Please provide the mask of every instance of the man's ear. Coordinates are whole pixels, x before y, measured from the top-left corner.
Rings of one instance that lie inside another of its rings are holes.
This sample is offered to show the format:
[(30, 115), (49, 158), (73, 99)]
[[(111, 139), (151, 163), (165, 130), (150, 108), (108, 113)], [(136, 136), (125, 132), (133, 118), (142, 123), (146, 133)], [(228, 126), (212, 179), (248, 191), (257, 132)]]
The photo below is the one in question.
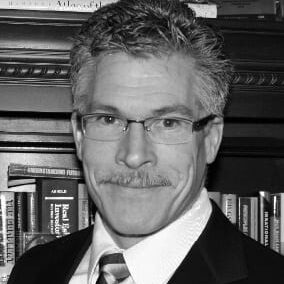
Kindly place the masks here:
[(212, 163), (215, 159), (219, 149), (222, 140), (224, 123), (223, 122), (223, 118), (220, 117), (216, 117), (208, 126), (205, 131), (205, 144), (206, 158), (207, 164), (208, 164)]
[(71, 121), (73, 133), (74, 140), (76, 145), (77, 155), (80, 160), (82, 159), (82, 151), (83, 135), (81, 126), (79, 122), (78, 115), (76, 112), (73, 112), (71, 117)]

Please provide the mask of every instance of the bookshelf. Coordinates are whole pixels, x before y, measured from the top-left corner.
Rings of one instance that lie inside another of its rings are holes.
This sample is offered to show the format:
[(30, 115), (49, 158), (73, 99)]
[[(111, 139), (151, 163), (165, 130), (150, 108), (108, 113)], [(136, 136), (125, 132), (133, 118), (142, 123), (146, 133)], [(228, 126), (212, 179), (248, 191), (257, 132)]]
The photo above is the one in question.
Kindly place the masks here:
[[(66, 167), (79, 167), (69, 121), (72, 107), (69, 80), (69, 70), (68, 57), (72, 37), (89, 14), (85, 13), (38, 11), (0, 10), (0, 86), (1, 90), (0, 99), (0, 190), (5, 189), (7, 180), (7, 167), (11, 162)], [(284, 183), (283, 173), (284, 169), (284, 95), (284, 22), (206, 19), (208, 23), (222, 31), (225, 39), (225, 50), (235, 64), (235, 74), (231, 93), (230, 104), (227, 110), (224, 137), (218, 159), (209, 169), (208, 187), (213, 190), (251, 194), (263, 187), (276, 191), (283, 191)]]

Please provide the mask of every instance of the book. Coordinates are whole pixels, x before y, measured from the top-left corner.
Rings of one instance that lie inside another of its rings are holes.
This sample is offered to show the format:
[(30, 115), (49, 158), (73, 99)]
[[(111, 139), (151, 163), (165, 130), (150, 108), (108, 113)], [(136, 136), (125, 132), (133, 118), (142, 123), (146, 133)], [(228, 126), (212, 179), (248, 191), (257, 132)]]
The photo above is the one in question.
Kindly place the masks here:
[(15, 260), (17, 261), (24, 251), (23, 248), (23, 233), (27, 231), (27, 207), (26, 192), (15, 192)]
[(37, 230), (35, 218), (37, 217), (35, 212), (33, 212), (36, 204), (35, 203), (36, 201), (32, 202), (30, 198), (29, 208), (29, 219), (28, 216), (28, 210), (27, 193), (35, 193), (36, 189), (36, 184), (35, 186), (36, 179), (32, 178), (27, 178), (23, 179), (8, 180), (7, 185), (8, 183), (8, 190), (14, 192), (15, 200), (15, 213), (14, 211), (15, 217), (15, 261), (22, 255), (23, 251), (23, 233), (28, 230), (28, 221), (29, 223), (29, 228), (33, 231)]
[(227, 193), (223, 193), (221, 196), (221, 207), (223, 212), (228, 219), (234, 224), (238, 223), (237, 222), (237, 195), (235, 194)]
[(8, 176), (9, 180), (14, 180), (17, 178), (46, 178), (79, 179), (83, 179), (83, 172), (81, 169), (77, 168), (52, 167), (46, 166), (42, 166), (22, 164), (11, 163), (8, 167)]
[(8, 278), (10, 272), (12, 268), (15, 263), (15, 214), (14, 216), (15, 208), (15, 197), (13, 192), (0, 192), (0, 261), (1, 271), (0, 278), (3, 279)]
[(208, 194), (209, 198), (213, 200), (219, 207), (221, 210), (222, 205), (221, 207), (221, 192), (215, 191), (208, 191)]
[(276, 8), (275, 1), (271, 0), (248, 0), (244, 1), (236, 0), (220, 0), (217, 9), (217, 18), (234, 18), (238, 19), (247, 18), (263, 19), (268, 18), (276, 18)]
[(13, 9), (36, 10), (45, 10), (58, 11), (81, 12), (92, 12), (97, 9), (107, 4), (115, 2), (115, 0), (57, 0), (28, 0), (30, 1), (24, 0), (0, 0), (0, 9)]
[(284, 194), (282, 191), (280, 194), (279, 192), (280, 198), (280, 252), (283, 256), (284, 254)]
[(217, 18), (217, 4), (213, 3), (193, 3), (189, 1), (182, 1), (186, 3), (188, 7), (192, 9), (195, 13), (196, 17), (205, 18)]
[(270, 247), (270, 215), (271, 211), (270, 198), (270, 192), (262, 190), (263, 191), (259, 191), (259, 239), (260, 243), (267, 247)]
[(35, 192), (28, 192), (26, 193), (27, 215), (26, 214), (27, 222), (27, 232), (38, 232), (39, 230), (39, 211), (38, 204), (39, 200), (38, 199), (38, 195), (37, 191), (33, 191)]
[(39, 206), (40, 226), (39, 231), (43, 233), (47, 233), (58, 237), (63, 236), (69, 234), (78, 230), (78, 184), (77, 180), (69, 179), (57, 179), (51, 178), (45, 179), (37, 179), (37, 192), (39, 196)]
[(243, 233), (256, 240), (258, 240), (258, 198), (256, 197), (245, 197), (242, 196), (238, 197), (238, 226), (239, 228)]
[(272, 194), (271, 195), (271, 206), (270, 225), (270, 248), (274, 250), (279, 253), (281, 252), (280, 238), (280, 234), (281, 210), (281, 198), (279, 193), (274, 193)]
[(85, 183), (78, 183), (78, 230), (84, 229), (85, 228), (89, 226), (89, 217), (90, 219), (89, 212), (89, 198), (87, 189)]

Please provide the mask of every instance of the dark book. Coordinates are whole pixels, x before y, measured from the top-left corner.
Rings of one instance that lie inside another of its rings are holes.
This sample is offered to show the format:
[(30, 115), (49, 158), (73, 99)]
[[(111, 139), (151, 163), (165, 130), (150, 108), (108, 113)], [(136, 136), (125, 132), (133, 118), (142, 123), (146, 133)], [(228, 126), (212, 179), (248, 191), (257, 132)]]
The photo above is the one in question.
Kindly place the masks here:
[(78, 184), (77, 180), (69, 179), (37, 179), (37, 191), (39, 196), (40, 228), (40, 232), (55, 235), (58, 237), (69, 234), (78, 230)]
[(265, 246), (270, 247), (270, 218), (271, 210), (270, 197), (270, 193), (267, 191), (259, 191), (259, 242)]

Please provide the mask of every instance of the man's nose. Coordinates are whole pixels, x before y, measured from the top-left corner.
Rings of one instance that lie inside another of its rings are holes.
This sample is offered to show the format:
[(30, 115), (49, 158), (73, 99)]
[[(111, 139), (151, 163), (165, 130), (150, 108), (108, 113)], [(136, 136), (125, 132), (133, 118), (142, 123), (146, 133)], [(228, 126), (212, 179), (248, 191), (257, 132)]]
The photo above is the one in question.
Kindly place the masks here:
[(119, 164), (123, 164), (132, 169), (136, 169), (142, 166), (153, 165), (157, 163), (157, 159), (152, 142), (148, 139), (144, 129), (143, 125), (139, 123), (129, 123), (127, 132), (124, 135), (120, 142), (116, 157), (116, 162)]

